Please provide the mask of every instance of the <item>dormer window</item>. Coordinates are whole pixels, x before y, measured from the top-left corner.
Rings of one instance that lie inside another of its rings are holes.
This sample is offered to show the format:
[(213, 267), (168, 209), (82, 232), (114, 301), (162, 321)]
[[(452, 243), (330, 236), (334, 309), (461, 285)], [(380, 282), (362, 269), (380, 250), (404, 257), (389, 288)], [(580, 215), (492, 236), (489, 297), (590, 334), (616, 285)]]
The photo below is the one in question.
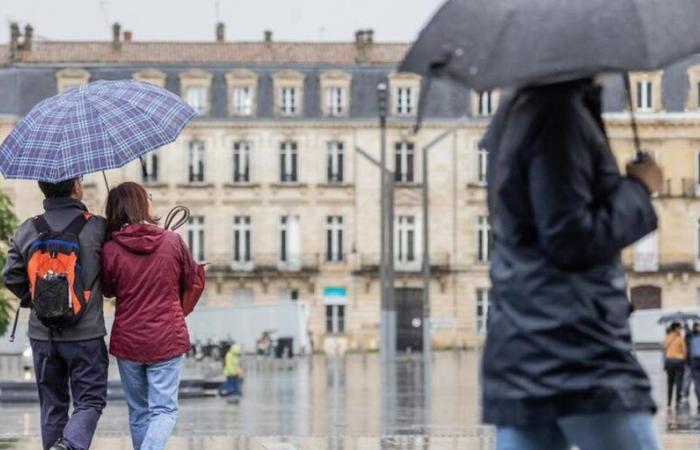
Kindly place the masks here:
[(414, 74), (398, 73), (394, 73), (389, 76), (390, 90), (391, 113), (396, 116), (407, 117), (414, 116), (417, 111), (417, 107), (420, 95), (420, 77)]
[(149, 83), (159, 87), (164, 88), (167, 76), (164, 72), (156, 69), (146, 69), (136, 73), (132, 76), (136, 80)]
[(304, 81), (304, 75), (299, 72), (291, 70), (284, 70), (273, 75), (273, 80), (275, 95), (275, 111), (279, 116), (288, 117), (292, 117), (301, 116), (303, 112)]
[(206, 110), (206, 89), (201, 86), (194, 86), (186, 89), (186, 102), (200, 115), (205, 114)]
[(227, 74), (226, 78), (228, 86), (229, 96), (229, 111), (230, 115), (240, 117), (250, 117), (256, 115), (256, 105), (258, 78), (257, 74), (249, 70), (243, 69), (237, 69)]
[(396, 111), (398, 115), (405, 116), (409, 116), (413, 114), (414, 110), (414, 97), (412, 89), (409, 87), (401, 87), (397, 89), (396, 104)]
[(238, 86), (233, 88), (232, 92), (233, 110), (233, 114), (237, 116), (248, 116), (252, 115), (252, 89), (247, 86)]
[(691, 111), (695, 111), (700, 110), (700, 65), (697, 65), (690, 68), (687, 73), (690, 87), (687, 97), (686, 102), (686, 110)]
[(499, 99), (499, 91), (495, 90), (485, 90), (487, 91), (476, 92), (472, 92), (471, 97), (471, 109), (473, 116), (484, 118), (492, 116), (496, 111)]
[(343, 71), (333, 70), (321, 74), (320, 79), (322, 97), (321, 102), (321, 106), (322, 114), (327, 117), (349, 117), (351, 76)]
[(661, 85), (662, 73), (660, 70), (655, 72), (636, 73), (630, 74), (630, 81), (631, 83), (633, 104), (635, 111), (642, 112), (656, 112), (662, 109)]
[(75, 68), (67, 68), (61, 70), (56, 73), (57, 89), (57, 93), (62, 93), (69, 89), (87, 84), (90, 79), (90, 73), (83, 69)]
[(180, 74), (181, 94), (184, 100), (200, 115), (205, 115), (209, 114), (210, 108), (210, 92), (212, 75), (200, 69), (193, 69)]
[(280, 111), (282, 115), (289, 116), (294, 116), (298, 114), (298, 95), (297, 88), (293, 87), (281, 87)]

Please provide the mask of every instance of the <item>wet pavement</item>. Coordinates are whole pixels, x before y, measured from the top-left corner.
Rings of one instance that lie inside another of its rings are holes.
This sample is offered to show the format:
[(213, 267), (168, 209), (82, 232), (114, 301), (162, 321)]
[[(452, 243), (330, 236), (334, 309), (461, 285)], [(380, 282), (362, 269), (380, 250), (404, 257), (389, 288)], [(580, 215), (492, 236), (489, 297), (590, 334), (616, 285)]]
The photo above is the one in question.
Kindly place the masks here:
[[(431, 449), (493, 449), (493, 430), (479, 423), (478, 351), (436, 353), (433, 360), (430, 392), (424, 393), (422, 364), (418, 358), (402, 358), (389, 370), (393, 383), (381, 384), (382, 367), (376, 354), (329, 358), (318, 356), (281, 362), (247, 359), (243, 399), (237, 405), (215, 398), (182, 401), (179, 420), (168, 449), (314, 450)], [(38, 408), (34, 404), (0, 405), (0, 448), (35, 449), (39, 444)], [(661, 409), (657, 421), (666, 449), (700, 449), (700, 416)], [(108, 406), (100, 423), (93, 449), (130, 449), (127, 414), (124, 402), (112, 401)], [(666, 387), (659, 351), (639, 351), (639, 359), (651, 375), (657, 401)], [(212, 375), (218, 372), (217, 363), (197, 363), (188, 360), (185, 376)], [(696, 405), (693, 399), (689, 411), (695, 411)]]

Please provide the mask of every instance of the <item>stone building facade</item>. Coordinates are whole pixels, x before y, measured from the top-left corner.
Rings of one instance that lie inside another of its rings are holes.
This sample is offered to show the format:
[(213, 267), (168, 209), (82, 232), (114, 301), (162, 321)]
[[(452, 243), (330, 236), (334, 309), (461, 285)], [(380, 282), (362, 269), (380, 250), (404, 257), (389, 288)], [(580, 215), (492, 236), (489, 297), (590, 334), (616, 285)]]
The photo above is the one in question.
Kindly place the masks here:
[[(42, 98), (94, 80), (131, 78), (153, 83), (179, 94), (200, 113), (175, 142), (120, 170), (106, 173), (111, 185), (127, 180), (143, 181), (153, 195), (156, 212), (162, 215), (180, 203), (192, 208), (192, 220), (181, 232), (196, 258), (209, 263), (209, 283), (202, 307), (304, 300), (310, 305), (309, 325), (317, 348), (332, 350), (377, 350), (379, 323), (379, 171), (354, 150), (357, 145), (378, 158), (379, 140), (376, 88), (381, 81), (389, 85), (388, 160), (395, 175), (395, 236), (399, 327), (411, 327), (421, 310), (421, 148), (463, 115), (469, 118), (464, 126), (431, 150), (430, 185), (433, 346), (440, 348), (472, 346), (481, 342), (486, 322), (489, 295), (488, 264), (490, 233), (485, 202), (486, 154), (478, 145), (498, 100), (499, 92), (478, 93), (443, 82), (433, 82), (422, 131), (413, 133), (421, 85), (419, 78), (393, 70), (408, 46), (375, 42), (371, 32), (358, 32), (353, 43), (306, 43), (274, 42), (269, 34), (263, 42), (164, 43), (135, 41), (115, 28), (113, 42), (32, 42), (32, 34), (15, 33), (9, 46), (0, 46), (0, 139)], [(700, 296), (700, 203), (696, 198), (700, 191), (700, 71), (691, 60), (662, 72), (634, 75), (633, 92), (645, 146), (658, 157), (666, 171), (667, 186), (655, 201), (662, 223), (659, 233), (625, 252), (633, 300), (638, 307), (670, 307), (696, 305)], [(622, 84), (614, 78), (606, 80), (606, 118), (612, 143), (621, 165), (633, 152)], [(2, 180), (2, 188), (12, 196), (18, 216), (24, 220), (41, 210), (41, 195), (33, 183)], [(106, 192), (101, 173), (86, 177), (86, 202), (93, 211), (103, 212)]]

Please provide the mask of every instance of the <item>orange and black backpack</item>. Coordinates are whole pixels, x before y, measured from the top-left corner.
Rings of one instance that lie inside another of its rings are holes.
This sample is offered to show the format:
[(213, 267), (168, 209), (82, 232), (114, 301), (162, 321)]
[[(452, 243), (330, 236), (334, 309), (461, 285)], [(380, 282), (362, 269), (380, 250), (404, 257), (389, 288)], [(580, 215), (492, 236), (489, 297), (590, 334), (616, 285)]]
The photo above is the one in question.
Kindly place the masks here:
[(29, 248), (27, 255), (27, 270), (30, 286), (31, 306), (40, 322), (48, 328), (51, 333), (73, 326), (81, 319), (90, 299), (91, 291), (86, 289), (82, 276), (80, 264), (80, 248), (79, 235), (93, 215), (85, 213), (78, 216), (61, 232), (51, 230), (43, 215), (31, 219), (39, 235)]

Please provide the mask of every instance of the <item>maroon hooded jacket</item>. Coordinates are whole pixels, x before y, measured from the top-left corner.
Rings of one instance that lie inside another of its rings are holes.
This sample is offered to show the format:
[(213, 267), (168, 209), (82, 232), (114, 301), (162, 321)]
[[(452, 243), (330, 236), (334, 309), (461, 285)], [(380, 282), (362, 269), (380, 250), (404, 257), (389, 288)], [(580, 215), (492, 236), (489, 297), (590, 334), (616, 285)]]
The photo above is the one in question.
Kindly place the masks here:
[(154, 363), (174, 358), (188, 351), (191, 344), (180, 300), (183, 292), (191, 287), (196, 275), (197, 266), (183, 240), (178, 234), (150, 224), (132, 224), (114, 233), (103, 249), (102, 286), (106, 297), (116, 297), (116, 312), (111, 334), (110, 353), (116, 357), (143, 363)]

